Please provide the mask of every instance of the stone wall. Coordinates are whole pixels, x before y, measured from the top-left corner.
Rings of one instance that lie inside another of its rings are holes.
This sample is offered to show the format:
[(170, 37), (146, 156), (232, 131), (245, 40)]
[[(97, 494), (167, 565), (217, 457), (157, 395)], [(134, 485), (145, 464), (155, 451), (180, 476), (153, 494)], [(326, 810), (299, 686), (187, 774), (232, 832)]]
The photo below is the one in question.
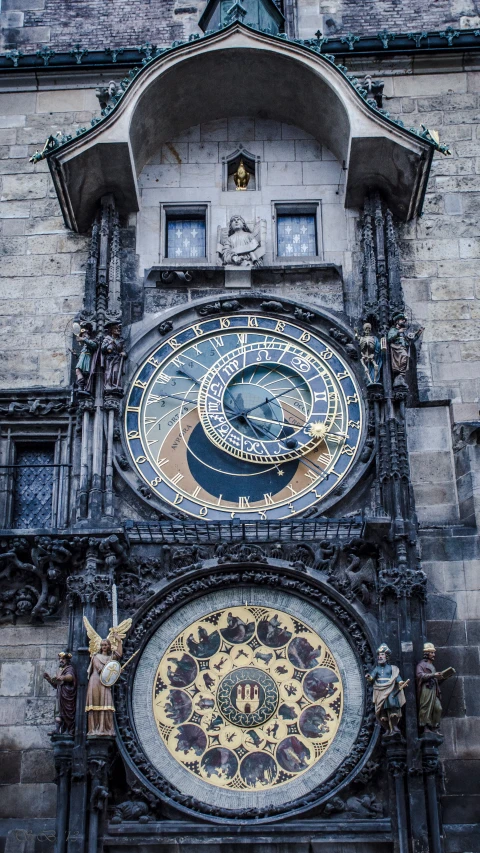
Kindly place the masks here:
[[(437, 648), (436, 666), (441, 670), (453, 665), (457, 674), (443, 685), (442, 698), (445, 716), (442, 722), (444, 741), (441, 751), (444, 772), (442, 804), (443, 822), (452, 825), (463, 823), (470, 825), (477, 823), (480, 810), (480, 553), (478, 537), (455, 528), (443, 529), (441, 537), (438, 531), (425, 532), (421, 537), (423, 567), (428, 576), (427, 637)], [(452, 853), (479, 849), (473, 841), (464, 836), (462, 847), (458, 841), (449, 843), (446, 849)]]
[(467, 404), (467, 409), (455, 406), (454, 421), (472, 418), (472, 409), (468, 404), (478, 403), (480, 391), (480, 355), (477, 347), (480, 334), (480, 291), (477, 274), (480, 255), (480, 224), (478, 213), (480, 206), (480, 137), (479, 133), (480, 75), (460, 70), (456, 73), (411, 75), (412, 67), (402, 63), (404, 73), (385, 78), (385, 106), (392, 114), (400, 116), (407, 126), (424, 124), (439, 131), (441, 141), (451, 146), (452, 156), (435, 155), (425, 201), (423, 217), (402, 227), (403, 284), (406, 301), (415, 320), (425, 326), (419, 363), (419, 380), (421, 400), (450, 399), (456, 404)]
[[(88, 49), (98, 49), (103, 46), (136, 46), (144, 43), (167, 44), (199, 31), (197, 23), (205, 6), (205, 0), (197, 0), (193, 3), (182, 0), (137, 0), (128, 3), (122, 0), (77, 0), (73, 3), (69, 0), (3, 0), (1, 11), (1, 46), (6, 49), (18, 47), (25, 51), (31, 51), (46, 45), (65, 51), (77, 42)], [(417, 32), (425, 30), (440, 30), (449, 25), (456, 27), (478, 27), (480, 20), (477, 4), (472, 0), (438, 0), (434, 3), (384, 0), (363, 4), (350, 0), (296, 0), (295, 9), (299, 37), (311, 37), (319, 27), (326, 35), (339, 33), (374, 34), (385, 29), (391, 32)]]
[(0, 819), (7, 818), (11, 820), (11, 832), (15, 833), (14, 820), (22, 821), (29, 818), (46, 818), (54, 816), (56, 799), (55, 771), (48, 733), (54, 730), (54, 714), (55, 692), (43, 678), (43, 673), (55, 674), (57, 667), (57, 653), (63, 650), (67, 635), (67, 624), (59, 624), (55, 626), (0, 626)]
[(67, 386), (70, 380), (69, 372), (71, 336), (70, 318), (83, 306), (83, 296), (87, 238), (66, 231), (46, 162), (31, 166), (27, 158), (45, 141), (46, 137), (62, 128), (75, 128), (88, 122), (99, 106), (94, 92), (86, 89), (49, 91), (19, 91), (0, 94), (0, 252), (2, 256), (0, 267), (0, 347), (2, 351), (2, 385), (7, 388)]

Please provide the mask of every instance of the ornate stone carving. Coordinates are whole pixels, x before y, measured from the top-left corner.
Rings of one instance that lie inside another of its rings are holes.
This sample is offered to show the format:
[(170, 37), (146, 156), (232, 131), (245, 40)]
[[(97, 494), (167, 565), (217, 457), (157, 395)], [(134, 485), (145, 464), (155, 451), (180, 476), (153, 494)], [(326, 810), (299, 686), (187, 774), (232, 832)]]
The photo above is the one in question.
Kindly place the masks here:
[(427, 578), (422, 569), (411, 569), (403, 566), (401, 570), (395, 567), (381, 568), (378, 577), (378, 587), (380, 596), (382, 600), (391, 595), (398, 599), (404, 597), (409, 598), (416, 595), (423, 602), (426, 597)]
[(242, 310), (243, 306), (238, 300), (232, 299), (234, 300), (224, 300), (199, 306), (195, 309), (200, 316), (207, 316), (220, 313), (224, 311), (226, 312)]
[(21, 537), (17, 537), (7, 540), (3, 544), (4, 551), (0, 551), (0, 621), (14, 621), (21, 616), (28, 616), (31, 622), (39, 622), (56, 614), (62, 601), (66, 576), (75, 562), (79, 545), (78, 540), (55, 539), (47, 536), (39, 536), (31, 540)]
[(123, 93), (123, 90), (119, 83), (111, 79), (106, 85), (100, 86), (96, 89), (95, 94), (99, 101), (100, 107), (102, 110), (108, 107), (112, 108)]
[(232, 563), (267, 563), (267, 556), (261, 547), (252, 543), (226, 544), (220, 543), (216, 548), (215, 555), (219, 564)]
[(323, 810), (322, 817), (328, 817), (334, 816), (341, 814), (343, 819), (377, 819), (382, 815), (383, 809), (382, 805), (376, 801), (375, 795), (364, 794), (360, 796), (350, 796), (345, 799), (341, 797), (337, 796), (328, 801)]
[(266, 220), (259, 220), (255, 223), (248, 225), (241, 215), (235, 214), (230, 218), (229, 225), (225, 228), (218, 227), (218, 235), (217, 252), (223, 266), (257, 267), (261, 265), (262, 259), (265, 252)]
[(171, 320), (166, 320), (159, 324), (158, 329), (159, 334), (163, 336), (169, 333), (173, 328), (173, 324)]
[(5, 417), (24, 417), (28, 416), (45, 417), (64, 413), (70, 411), (70, 403), (66, 400), (51, 400), (36, 398), (31, 398), (25, 403), (14, 400), (5, 405), (0, 405), (0, 416)]

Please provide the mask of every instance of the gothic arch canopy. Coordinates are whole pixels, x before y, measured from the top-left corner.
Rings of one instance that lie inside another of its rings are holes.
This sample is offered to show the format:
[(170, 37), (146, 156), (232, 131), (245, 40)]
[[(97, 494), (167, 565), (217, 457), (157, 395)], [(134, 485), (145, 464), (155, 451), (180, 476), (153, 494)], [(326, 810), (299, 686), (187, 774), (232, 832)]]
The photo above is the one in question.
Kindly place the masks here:
[(106, 193), (113, 192), (123, 213), (139, 210), (138, 175), (160, 145), (191, 125), (220, 118), (242, 115), (266, 117), (300, 126), (329, 148), (344, 165), (346, 177), (345, 205), (355, 207), (361, 204), (367, 189), (376, 188), (381, 191), (392, 210), (402, 219), (407, 219), (419, 212), (434, 147), (431, 142), (396, 124), (366, 102), (345, 75), (332, 61), (304, 45), (256, 31), (237, 22), (226, 28), (167, 51), (148, 63), (135, 78), (111, 112), (86, 132), (49, 152), (48, 159), (67, 225), (80, 232), (89, 227), (96, 203)]

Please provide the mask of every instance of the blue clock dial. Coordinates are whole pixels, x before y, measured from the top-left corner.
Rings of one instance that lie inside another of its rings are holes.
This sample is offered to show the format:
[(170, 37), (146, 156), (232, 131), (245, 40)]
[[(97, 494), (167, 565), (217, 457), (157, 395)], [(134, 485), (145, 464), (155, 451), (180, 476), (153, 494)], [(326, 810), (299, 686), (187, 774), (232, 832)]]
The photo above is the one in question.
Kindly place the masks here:
[(280, 519), (300, 513), (325, 498), (350, 469), (359, 449), (362, 432), (362, 409), (357, 381), (339, 354), (317, 335), (287, 321), (259, 314), (215, 317), (190, 326), (164, 340), (140, 367), (129, 391), (125, 413), (126, 440), (137, 471), (159, 497), (188, 514), (199, 518)]

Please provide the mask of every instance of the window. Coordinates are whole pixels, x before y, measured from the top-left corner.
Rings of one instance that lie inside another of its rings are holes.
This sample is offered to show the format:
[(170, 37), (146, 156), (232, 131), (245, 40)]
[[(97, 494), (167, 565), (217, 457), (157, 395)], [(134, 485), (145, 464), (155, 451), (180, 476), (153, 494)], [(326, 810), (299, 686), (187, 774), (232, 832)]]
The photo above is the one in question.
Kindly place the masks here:
[(34, 448), (17, 445), (17, 449), (13, 479), (13, 504), (12, 527), (18, 528), (52, 527), (53, 490), (55, 473), (54, 460), (54, 446), (49, 444)]
[(197, 259), (206, 257), (206, 217), (204, 213), (166, 211), (166, 257), (177, 260), (186, 259)]
[(290, 258), (294, 259), (303, 258), (318, 258), (322, 256), (321, 245), (321, 207), (319, 202), (300, 202), (274, 203), (274, 212), (276, 223), (276, 254), (278, 258)]
[(277, 236), (278, 256), (282, 257), (295, 256), (317, 256), (317, 246), (316, 219), (315, 214), (301, 214), (297, 215), (285, 214), (278, 214), (277, 219)]

